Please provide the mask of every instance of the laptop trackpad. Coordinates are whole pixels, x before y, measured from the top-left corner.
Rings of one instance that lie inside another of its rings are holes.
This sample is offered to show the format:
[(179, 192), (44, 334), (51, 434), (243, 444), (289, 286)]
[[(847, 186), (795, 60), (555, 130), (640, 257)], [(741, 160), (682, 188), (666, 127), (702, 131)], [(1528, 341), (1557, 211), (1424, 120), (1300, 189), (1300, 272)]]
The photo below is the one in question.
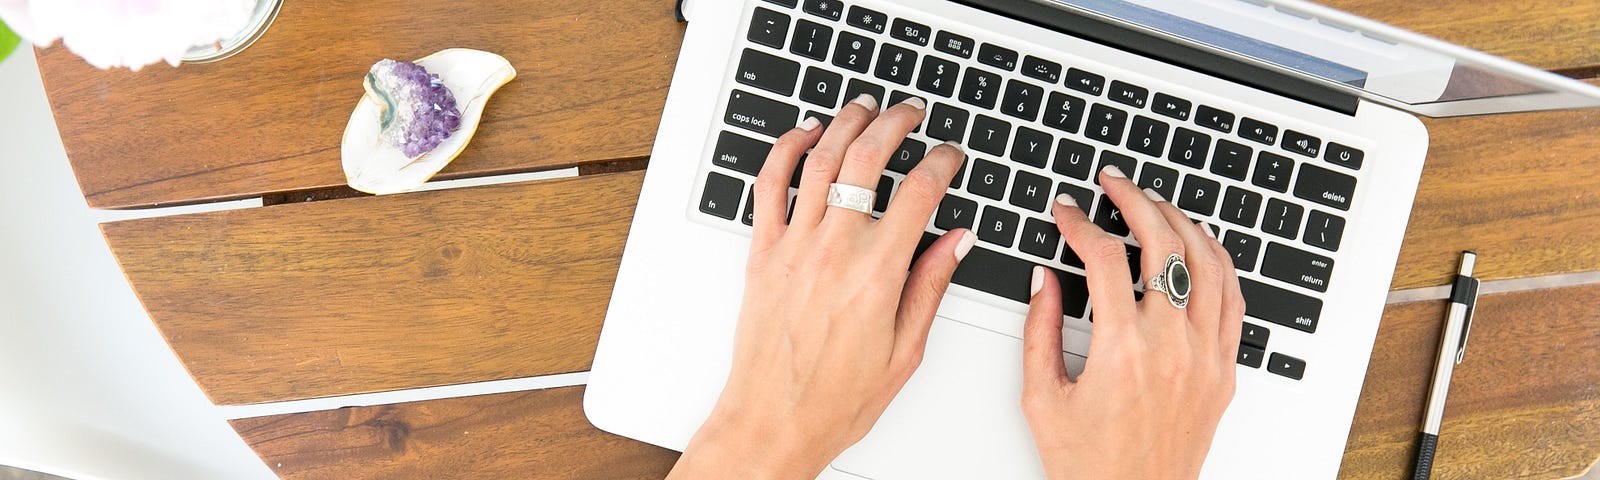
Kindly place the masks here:
[[(832, 465), (834, 469), (873, 479), (978, 478), (1042, 478), (1044, 474), (1020, 407), (1022, 342), (1017, 338), (942, 317), (934, 321), (923, 363), (864, 440), (843, 453)], [(1074, 375), (1082, 369), (1083, 357), (1064, 353)]]

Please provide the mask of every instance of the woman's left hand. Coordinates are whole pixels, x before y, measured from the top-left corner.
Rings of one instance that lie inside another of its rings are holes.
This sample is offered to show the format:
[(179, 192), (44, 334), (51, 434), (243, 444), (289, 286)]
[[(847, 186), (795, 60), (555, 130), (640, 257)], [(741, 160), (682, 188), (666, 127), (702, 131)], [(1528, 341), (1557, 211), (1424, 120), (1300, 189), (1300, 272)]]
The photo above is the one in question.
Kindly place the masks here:
[[(825, 204), (831, 182), (873, 189), (895, 149), (924, 118), (926, 106), (919, 100), (909, 100), (878, 114), (876, 102), (868, 95), (849, 103), (825, 131), (811, 118), (778, 139), (754, 185), (754, 231), (730, 377), (711, 415), (692, 440), (670, 477), (691, 478), (815, 478), (837, 454), (864, 437), (920, 363), (932, 320), (960, 258), (972, 247), (976, 237), (968, 230), (953, 230), (937, 241), (912, 266), (913, 254), (930, 218), (965, 158), (960, 148), (948, 144), (935, 147), (904, 179), (880, 221), (866, 213)], [(809, 148), (792, 218), (785, 222), (789, 176)]]

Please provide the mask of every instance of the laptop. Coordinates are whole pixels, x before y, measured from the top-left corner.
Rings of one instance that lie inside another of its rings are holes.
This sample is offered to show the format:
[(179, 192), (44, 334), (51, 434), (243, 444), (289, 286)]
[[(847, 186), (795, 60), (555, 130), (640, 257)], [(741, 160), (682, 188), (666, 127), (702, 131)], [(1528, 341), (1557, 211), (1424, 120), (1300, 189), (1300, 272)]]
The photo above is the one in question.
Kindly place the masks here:
[(1042, 468), (1021, 412), (1021, 334), (1031, 266), (1044, 265), (1064, 278), (1064, 359), (1074, 375), (1083, 367), (1094, 307), (1082, 285), (1083, 265), (1055, 234), (1047, 199), (1069, 193), (1104, 229), (1125, 236), (1133, 260), (1139, 247), (1090, 174), (1114, 164), (1141, 186), (1155, 189), (1195, 219), (1216, 226), (1237, 270), (1248, 307), (1239, 352), (1236, 396), (1222, 419), (1201, 476), (1210, 479), (1334, 478), (1339, 467), (1428, 146), (1427, 133), (1419, 118), (1600, 106), (1600, 88), (1299, 0), (691, 0), (681, 5), (688, 27), (589, 379), (584, 405), (589, 420), (602, 430), (681, 451), (711, 410), (728, 373), (751, 227), (750, 187), (775, 138), (810, 115), (825, 120), (862, 92), (889, 106), (912, 96), (927, 102), (927, 120), (899, 147), (877, 185), (880, 213), (906, 172), (932, 147), (949, 139), (965, 147), (967, 160), (927, 227), (926, 240), (954, 228), (972, 228), (980, 240), (960, 266), (931, 330), (924, 362), (866, 437), (832, 462), (823, 478), (1041, 478)]

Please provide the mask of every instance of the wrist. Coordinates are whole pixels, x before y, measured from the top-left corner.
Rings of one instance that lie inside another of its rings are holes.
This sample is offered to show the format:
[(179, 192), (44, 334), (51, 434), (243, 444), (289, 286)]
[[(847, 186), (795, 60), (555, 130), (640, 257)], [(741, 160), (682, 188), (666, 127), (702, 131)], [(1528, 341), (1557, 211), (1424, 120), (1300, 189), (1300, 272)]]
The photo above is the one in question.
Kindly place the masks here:
[(818, 443), (809, 441), (782, 419), (724, 412), (720, 405), (696, 433), (669, 478), (813, 479), (823, 470), (837, 452)]

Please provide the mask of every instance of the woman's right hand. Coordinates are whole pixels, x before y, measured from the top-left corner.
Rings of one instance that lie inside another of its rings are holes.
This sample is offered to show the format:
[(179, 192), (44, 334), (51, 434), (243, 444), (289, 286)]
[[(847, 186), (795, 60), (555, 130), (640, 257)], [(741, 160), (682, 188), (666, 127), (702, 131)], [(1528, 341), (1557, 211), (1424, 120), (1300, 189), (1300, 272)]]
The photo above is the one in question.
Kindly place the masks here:
[(1131, 277), (1122, 240), (1103, 231), (1066, 195), (1058, 197), (1053, 211), (1063, 236), (1085, 265), (1093, 313), (1092, 339), (1083, 373), (1069, 379), (1062, 357), (1062, 315), (1059, 285), (1047, 269), (1034, 268), (1031, 304), (1025, 327), (1023, 409), (1045, 467), (1051, 479), (1172, 479), (1197, 478), (1221, 416), (1235, 393), (1235, 361), (1245, 306), (1229, 255), (1205, 227), (1195, 225), (1186, 215), (1151, 191), (1143, 192), (1112, 166), (1098, 176), (1107, 196), (1116, 204), (1142, 249), (1141, 268), (1147, 278), (1163, 270), (1170, 253), (1182, 256), (1193, 279), (1187, 307), (1175, 307), (1165, 294), (1152, 290), (1137, 303), (1126, 280)]

